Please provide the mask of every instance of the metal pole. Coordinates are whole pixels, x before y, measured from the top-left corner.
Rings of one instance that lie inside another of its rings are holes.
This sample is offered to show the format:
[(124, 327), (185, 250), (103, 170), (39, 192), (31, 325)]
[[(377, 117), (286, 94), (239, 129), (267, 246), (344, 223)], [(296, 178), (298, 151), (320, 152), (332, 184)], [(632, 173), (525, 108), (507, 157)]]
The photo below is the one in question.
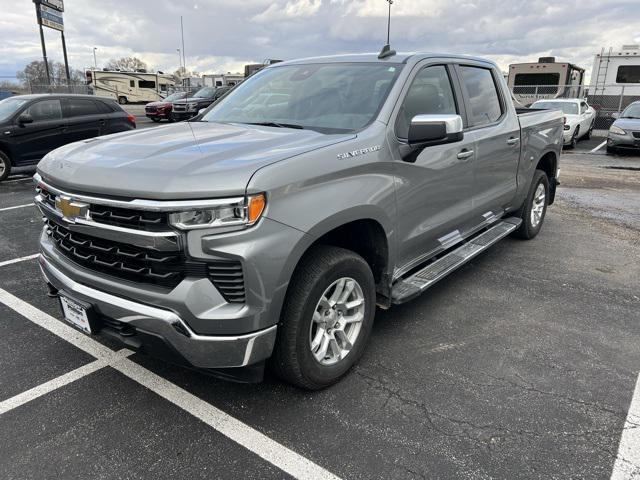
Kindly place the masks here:
[(390, 24), (391, 6), (394, 0), (387, 0), (389, 5), (388, 8), (388, 22), (387, 41), (387, 45), (391, 44), (390, 43)]
[(66, 43), (64, 33), (65, 32), (61, 31), (61, 35), (63, 51), (65, 67), (67, 82), (69, 89), (71, 88), (71, 82), (70, 73), (67, 54)]
[(625, 87), (623, 84), (622, 88), (619, 101), (618, 109), (618, 113), (619, 115), (622, 109), (623, 98), (624, 96)]
[(97, 70), (97, 64), (96, 53), (97, 47), (93, 47), (94, 65), (94, 70)]
[(185, 74), (186, 72), (186, 60), (184, 44), (184, 37), (183, 22), (183, 18), (181, 15), (180, 19), (181, 27), (181, 33), (182, 49), (183, 63)]
[(34, 1), (39, 26), (39, 30), (44, 63), (47, 77), (47, 81), (48, 85), (51, 85), (51, 80), (46, 50), (44, 35), (42, 25), (40, 20), (40, 16), (39, 3)]
[(181, 49), (178, 48), (177, 51), (179, 55), (179, 71), (182, 71), (182, 60)]

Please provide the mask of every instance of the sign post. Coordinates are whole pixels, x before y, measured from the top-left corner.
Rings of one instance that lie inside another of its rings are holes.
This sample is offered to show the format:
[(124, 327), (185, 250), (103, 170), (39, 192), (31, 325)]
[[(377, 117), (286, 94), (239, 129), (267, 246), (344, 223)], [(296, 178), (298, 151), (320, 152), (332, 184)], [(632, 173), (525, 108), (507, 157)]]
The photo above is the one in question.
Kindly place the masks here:
[(65, 71), (68, 85), (70, 86), (70, 74), (66, 47), (66, 43), (64, 35), (64, 23), (63, 19), (64, 5), (64, 0), (33, 0), (36, 7), (37, 19), (39, 25), (43, 55), (49, 85), (51, 84), (51, 80), (46, 53), (43, 30), (43, 26), (60, 31), (61, 35), (65, 66)]

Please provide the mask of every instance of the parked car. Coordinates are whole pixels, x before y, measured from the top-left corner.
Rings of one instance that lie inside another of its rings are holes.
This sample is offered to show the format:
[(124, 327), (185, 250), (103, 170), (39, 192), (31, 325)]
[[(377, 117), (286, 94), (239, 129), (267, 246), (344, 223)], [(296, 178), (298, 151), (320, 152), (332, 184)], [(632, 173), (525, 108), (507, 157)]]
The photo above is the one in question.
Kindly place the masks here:
[[(233, 90), (194, 121), (66, 146), (51, 153), (38, 165), (36, 202), (47, 222), (40, 240), (40, 265), (51, 294), (59, 296), (66, 320), (87, 332), (111, 337), (149, 354), (244, 381), (260, 380), (267, 360), (278, 375), (301, 388), (318, 389), (338, 381), (363, 354), (378, 305), (385, 309), (415, 298), (452, 271), (511, 233), (528, 240), (540, 233), (548, 206), (554, 202), (564, 122), (560, 111), (522, 109), (518, 114), (497, 64), (480, 58), (430, 54), (396, 55), (387, 53), (306, 59), (268, 66)], [(263, 94), (287, 94), (265, 109)]]
[(206, 108), (234, 87), (228, 86), (226, 87), (205, 87), (197, 91), (193, 97), (186, 97), (185, 99), (174, 102), (172, 116), (175, 121), (187, 120), (197, 115), (201, 110)]
[(636, 150), (640, 149), (640, 101), (635, 101), (627, 106), (610, 127), (607, 139), (607, 153), (613, 154), (621, 150)]
[(26, 95), (11, 97), (0, 101), (0, 182), (10, 174), (12, 168), (33, 165), (49, 152), (66, 144), (102, 135), (136, 129), (135, 117), (126, 113), (113, 99), (84, 95), (60, 94), (43, 94), (41, 95)]
[(171, 122), (173, 120), (172, 116), (173, 102), (183, 99), (187, 96), (187, 92), (176, 92), (159, 101), (147, 103), (145, 107), (145, 115), (153, 121), (156, 122), (160, 122), (163, 118)]
[(583, 99), (554, 99), (552, 100), (540, 100), (533, 103), (530, 108), (539, 109), (555, 109), (562, 110), (566, 119), (565, 122), (563, 140), (565, 145), (573, 149), (581, 138), (590, 139), (594, 127), (596, 115), (596, 110), (592, 107)]

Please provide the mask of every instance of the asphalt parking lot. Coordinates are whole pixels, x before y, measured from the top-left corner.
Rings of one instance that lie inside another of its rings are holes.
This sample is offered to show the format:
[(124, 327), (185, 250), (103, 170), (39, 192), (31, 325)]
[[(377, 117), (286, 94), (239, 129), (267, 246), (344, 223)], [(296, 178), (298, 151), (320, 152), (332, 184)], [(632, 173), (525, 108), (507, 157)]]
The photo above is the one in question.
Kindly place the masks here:
[(613, 157), (592, 151), (597, 139), (563, 155), (561, 183), (556, 204), (549, 209), (542, 233), (530, 243), (507, 238), (414, 301), (378, 314), (369, 347), (358, 366), (339, 384), (318, 393), (303, 392), (269, 377), (260, 385), (231, 384), (130, 352), (98, 338), (85, 336), (62, 321), (58, 301), (48, 298), (37, 264), (37, 241), (42, 223), (32, 201), (32, 186), (27, 173), (0, 184), (0, 399), (0, 476), (4, 479), (75, 478), (289, 478), (312, 479), (563, 478), (624, 479), (640, 477), (640, 156)]

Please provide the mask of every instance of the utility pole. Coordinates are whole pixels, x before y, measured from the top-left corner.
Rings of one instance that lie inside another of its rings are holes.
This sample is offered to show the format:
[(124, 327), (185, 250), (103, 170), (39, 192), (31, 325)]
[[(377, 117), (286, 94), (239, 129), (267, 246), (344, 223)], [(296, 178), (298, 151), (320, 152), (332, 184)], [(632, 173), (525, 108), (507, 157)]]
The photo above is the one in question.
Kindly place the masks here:
[(47, 77), (47, 84), (51, 86), (51, 80), (46, 50), (45, 42), (42, 24), (40, 21), (40, 14), (39, 3), (34, 0), (34, 3), (38, 20), (40, 37), (44, 63)]
[(68, 87), (70, 88), (71, 84), (70, 72), (69, 68), (67, 52), (64, 31), (61, 31), (61, 35), (64, 59), (67, 82)]
[(97, 70), (97, 64), (96, 53), (97, 47), (93, 47), (94, 65), (94, 70)]
[(390, 28), (391, 8), (392, 3), (393, 5), (393, 0), (386, 0), (388, 3), (389, 4), (388, 9), (388, 22), (387, 41), (387, 45), (391, 44), (390, 43)]
[(179, 57), (179, 70), (182, 74), (182, 69), (183, 65), (182, 64), (182, 60), (181, 49), (179, 48), (177, 49), (176, 49), (178, 53)]

